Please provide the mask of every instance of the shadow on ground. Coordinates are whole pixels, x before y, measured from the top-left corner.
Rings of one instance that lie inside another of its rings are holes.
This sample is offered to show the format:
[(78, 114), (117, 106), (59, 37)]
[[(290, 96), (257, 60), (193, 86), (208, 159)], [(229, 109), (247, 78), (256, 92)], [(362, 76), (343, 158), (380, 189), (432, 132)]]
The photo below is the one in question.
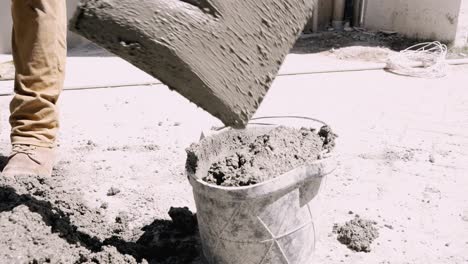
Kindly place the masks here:
[[(115, 247), (119, 254), (132, 256), (138, 262), (145, 260), (151, 263), (161, 263), (172, 264), (191, 263), (200, 258), (200, 249), (201, 249), (196, 216), (190, 212), (187, 208), (171, 208), (170, 215), (173, 220), (156, 220), (152, 223), (142, 228), (143, 233), (137, 238), (129, 241), (117, 236), (111, 236), (103, 240), (90, 234), (90, 232), (84, 232), (70, 220), (69, 215), (50, 202), (38, 199), (42, 194), (37, 192), (30, 194), (20, 194), (13, 188), (6, 186), (0, 186), (0, 214), (14, 211), (16, 207), (23, 205), (27, 207), (30, 212), (39, 214), (42, 219), (43, 223), (51, 228), (52, 233), (55, 233), (69, 244), (78, 247), (84, 247), (91, 252), (95, 253), (102, 251), (104, 247), (108, 246)], [(95, 263), (113, 263), (112, 260), (102, 262), (95, 259), (90, 259)], [(23, 247), (32, 247), (28, 243), (24, 243)], [(34, 241), (34, 232), (30, 235)], [(10, 236), (5, 233), (1, 236)], [(15, 234), (16, 235), (22, 236), (25, 234)], [(81, 263), (79, 258), (76, 263)]]
[(0, 155), (0, 172), (3, 171), (3, 170), (5, 167), (8, 161), (8, 157), (6, 156)]
[(83, 45), (69, 49), (67, 53), (67, 57), (115, 57), (116, 55), (97, 45), (93, 43), (88, 43)]

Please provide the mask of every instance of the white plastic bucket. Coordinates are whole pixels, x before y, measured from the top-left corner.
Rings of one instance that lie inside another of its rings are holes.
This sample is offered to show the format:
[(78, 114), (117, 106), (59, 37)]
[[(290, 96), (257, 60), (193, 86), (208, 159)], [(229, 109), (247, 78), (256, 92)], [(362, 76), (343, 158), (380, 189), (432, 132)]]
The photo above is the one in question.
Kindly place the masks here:
[[(316, 231), (314, 223), (318, 214), (318, 194), (326, 175), (332, 172), (336, 167), (336, 162), (333, 155), (310, 164), (301, 166), (271, 180), (247, 187), (223, 187), (208, 184), (202, 180), (213, 160), (222, 155), (223, 133), (210, 136), (201, 142), (196, 151), (198, 157), (196, 171), (187, 170), (189, 179), (192, 186), (197, 209), (197, 215), (204, 256), (207, 262), (211, 264), (265, 264), (270, 263), (307, 264), (312, 263), (312, 257), (316, 242)], [(215, 146), (215, 151), (204, 151), (208, 145)], [(309, 122), (307, 126), (312, 127)], [(248, 127), (246, 132), (250, 132)]]

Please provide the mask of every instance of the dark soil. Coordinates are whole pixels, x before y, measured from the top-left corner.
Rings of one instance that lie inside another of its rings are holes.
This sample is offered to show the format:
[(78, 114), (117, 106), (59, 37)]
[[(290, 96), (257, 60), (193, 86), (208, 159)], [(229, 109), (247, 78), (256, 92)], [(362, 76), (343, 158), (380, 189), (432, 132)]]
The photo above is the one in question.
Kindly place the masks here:
[(347, 222), (341, 226), (335, 225), (334, 232), (338, 234), (337, 240), (346, 246), (350, 249), (357, 252), (370, 252), (372, 243), (379, 235), (378, 229), (375, 226), (376, 222), (360, 218), (360, 217), (356, 215), (354, 219)]
[(74, 194), (64, 190), (62, 186), (64, 179), (57, 175), (51, 178), (45, 178), (30, 176), (19, 176), (15, 178), (0, 177), (0, 225), (2, 232), (16, 235), (0, 235), (0, 263), (164, 263), (168, 264), (199, 263), (201, 248), (195, 215), (186, 208), (171, 208), (169, 214), (172, 220), (157, 220), (141, 229), (129, 230), (126, 214), (122, 213), (116, 217), (114, 223), (108, 223), (99, 209), (89, 209), (81, 200), (79, 194)]
[(296, 43), (291, 52), (300, 54), (305, 53), (315, 53), (327, 51), (340, 48), (356, 46), (377, 47), (385, 47), (395, 51), (403, 50), (418, 43), (425, 42), (424, 40), (412, 39), (399, 34), (391, 34), (380, 32), (364, 31), (366, 30), (358, 31), (355, 30), (350, 32), (344, 31), (321, 32), (312, 34), (303, 35)]
[(221, 150), (224, 154), (219, 156), (210, 166), (207, 175), (203, 180), (216, 185), (232, 187), (237, 186), (246, 186), (253, 185), (271, 179), (295, 168), (319, 159), (324, 151), (329, 152), (334, 146), (334, 141), (336, 136), (329, 127), (323, 126), (318, 133), (314, 129), (306, 128), (297, 129), (280, 126), (266, 131), (255, 137), (248, 137), (240, 131), (231, 130), (224, 133), (228, 133), (223, 147), (226, 151)]
[[(419, 43), (426, 42), (430, 42), (435, 41), (430, 39), (419, 39), (409, 38), (400, 34), (378, 31), (371, 31), (363, 29), (349, 31), (326, 31), (314, 33), (303, 34), (297, 41), (291, 52), (296, 54), (315, 53), (325, 52), (348, 47), (362, 47), (387, 48), (394, 51), (400, 51)], [(458, 59), (468, 57), (468, 48), (449, 47), (447, 59)], [(370, 54), (364, 54), (362, 59), (369, 59)], [(382, 54), (375, 54), (373, 55), (378, 57)], [(380, 53), (377, 50), (373, 52)]]

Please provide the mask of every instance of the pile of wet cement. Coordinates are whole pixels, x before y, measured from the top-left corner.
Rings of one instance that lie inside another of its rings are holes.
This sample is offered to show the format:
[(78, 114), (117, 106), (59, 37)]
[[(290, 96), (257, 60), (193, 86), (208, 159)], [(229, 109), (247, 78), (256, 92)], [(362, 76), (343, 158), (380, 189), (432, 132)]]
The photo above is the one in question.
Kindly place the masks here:
[[(306, 128), (297, 129), (288, 127), (280, 126), (268, 130), (253, 137), (249, 136), (242, 130), (231, 130), (224, 133), (225, 140), (223, 146), (224, 150), (219, 151), (224, 154), (219, 156), (209, 167), (207, 176), (202, 179), (209, 183), (227, 187), (246, 186), (253, 185), (274, 178), (288, 171), (319, 159), (324, 151), (330, 151), (334, 146), (336, 136), (327, 125), (323, 127), (317, 133), (314, 129)], [(196, 150), (201, 145), (194, 145), (188, 151), (189, 157), (196, 155)]]
[(156, 220), (149, 225), (137, 230), (129, 230), (126, 215), (121, 213), (115, 219), (115, 223), (108, 223), (98, 209), (90, 209), (82, 201), (79, 194), (75, 194), (62, 187), (64, 179), (59, 176), (48, 178), (29, 176), (19, 176), (14, 178), (0, 177), (0, 246), (0, 263), (158, 263), (172, 264), (191, 263), (199, 263), (201, 248), (196, 218), (187, 208), (171, 208), (169, 214), (172, 220)]
[(375, 226), (376, 222), (360, 218), (360, 217), (356, 215), (355, 218), (347, 222), (341, 226), (335, 225), (334, 232), (338, 234), (337, 238), (342, 244), (347, 245), (348, 248), (354, 251), (361, 252), (370, 252), (372, 243), (379, 235), (378, 229)]

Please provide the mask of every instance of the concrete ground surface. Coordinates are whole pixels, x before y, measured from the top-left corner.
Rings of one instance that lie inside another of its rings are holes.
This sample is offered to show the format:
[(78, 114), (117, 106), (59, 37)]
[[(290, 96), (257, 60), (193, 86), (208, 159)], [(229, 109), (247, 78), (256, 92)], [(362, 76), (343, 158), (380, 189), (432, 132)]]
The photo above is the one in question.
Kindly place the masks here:
[[(317, 229), (320, 233), (315, 256), (315, 263), (422, 263), (468, 263), (468, 66), (451, 67), (447, 77), (439, 79), (423, 79), (400, 76), (381, 71), (352, 72), (309, 75), (279, 76), (255, 116), (284, 115), (298, 115), (314, 117), (329, 123), (340, 136), (338, 141), (339, 167), (327, 180), (321, 199), (323, 207)], [(191, 189), (184, 172), (185, 148), (199, 139), (201, 132), (220, 125), (219, 121), (162, 85), (105, 89), (71, 90), (63, 92), (60, 101), (61, 123), (56, 174), (66, 175), (62, 187), (84, 199), (88, 207), (98, 209), (104, 203), (108, 204), (107, 209), (102, 211), (103, 222), (111, 224), (120, 212), (126, 212), (130, 229), (139, 229), (157, 219), (167, 219), (168, 208), (187, 206), (195, 211)], [(101, 58), (76, 54), (68, 60), (67, 86), (77, 86), (129, 82), (153, 82), (152, 78), (116, 58), (111, 57)], [(355, 214), (376, 221), (380, 234), (369, 253), (355, 253), (338, 242), (332, 231), (334, 223), (342, 223), (353, 218)], [(0, 138), (0, 155), (7, 156), (9, 152), (8, 104), (12, 96), (0, 96), (1, 131)], [(323, 55), (313, 55), (314, 65), (326, 64), (331, 59)], [(308, 62), (312, 55), (293, 55), (287, 59)], [(12, 82), (0, 82), (0, 92), (9, 92)], [(114, 196), (106, 196), (111, 187), (118, 188), (121, 192)], [(0, 224), (1, 236), (14, 236), (17, 234), (5, 232)], [(21, 247), (39, 247), (32, 242)], [(334, 59), (336, 64), (350, 63)], [(301, 67), (296, 62), (291, 67)]]

